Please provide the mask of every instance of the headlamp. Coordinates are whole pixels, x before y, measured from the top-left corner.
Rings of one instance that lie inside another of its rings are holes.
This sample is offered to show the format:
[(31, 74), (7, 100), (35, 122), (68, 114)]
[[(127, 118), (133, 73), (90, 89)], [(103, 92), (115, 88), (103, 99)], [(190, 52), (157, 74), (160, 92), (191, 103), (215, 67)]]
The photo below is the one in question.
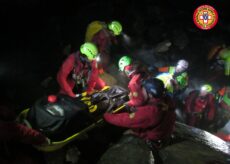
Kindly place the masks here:
[(203, 86), (201, 87), (201, 91), (207, 91), (207, 87)]
[(100, 62), (101, 59), (99, 55), (96, 57), (96, 61), (99, 62)]

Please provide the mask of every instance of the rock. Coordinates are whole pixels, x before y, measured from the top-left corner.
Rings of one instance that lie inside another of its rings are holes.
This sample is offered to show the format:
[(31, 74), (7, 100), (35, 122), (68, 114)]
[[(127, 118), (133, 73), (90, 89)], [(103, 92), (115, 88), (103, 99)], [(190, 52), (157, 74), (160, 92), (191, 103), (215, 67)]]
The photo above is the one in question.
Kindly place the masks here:
[(73, 145), (74, 146), (70, 146), (67, 150), (66, 154), (65, 158), (66, 156), (66, 161), (71, 163), (72, 164), (77, 164), (79, 159), (80, 154), (81, 154), (77, 147)]
[(150, 150), (147, 146), (144, 141), (138, 138), (127, 135), (124, 135), (119, 142), (108, 149), (102, 156), (98, 163), (99, 164), (129, 164), (127, 163), (134, 164), (154, 164), (154, 158), (152, 155)]

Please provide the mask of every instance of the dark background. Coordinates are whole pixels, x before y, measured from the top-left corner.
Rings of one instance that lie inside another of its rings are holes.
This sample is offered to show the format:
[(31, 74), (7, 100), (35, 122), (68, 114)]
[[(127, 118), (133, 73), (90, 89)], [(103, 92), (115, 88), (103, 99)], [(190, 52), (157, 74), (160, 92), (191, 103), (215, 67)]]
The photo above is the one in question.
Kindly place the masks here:
[[(186, 49), (178, 50), (176, 46), (173, 48), (181, 53), (189, 52), (186, 58), (201, 66), (204, 59), (210, 46), (220, 43), (225, 43), (229, 44), (230, 22), (230, 13), (228, 0), (211, 0), (207, 1), (195, 0), (186, 0), (182, 1), (176, 0), (144, 0), (138, 1), (131, 0), (127, 1), (123, 0), (96, 0), (92, 1), (88, 0), (67, 0), (59, 1), (37, 0), (1, 0), (0, 5), (0, 32), (1, 30), (0, 41), (1, 45), (0, 52), (0, 90), (1, 102), (10, 101), (18, 109), (22, 109), (30, 106), (40, 96), (57, 91), (57, 85), (55, 82), (55, 77), (59, 67), (66, 56), (63, 52), (64, 47), (71, 43), (73, 51), (77, 50), (80, 45), (84, 42), (84, 36), (87, 24), (94, 20), (108, 21), (113, 20), (118, 20), (122, 23), (124, 31), (135, 41), (135, 49), (148, 45), (150, 47), (166, 39), (174, 40), (181, 36), (181, 31), (183, 31), (189, 39), (189, 43), (185, 45)], [(198, 29), (194, 24), (192, 18), (195, 9), (201, 4), (208, 4), (214, 7), (217, 11), (219, 15), (219, 20), (217, 25), (213, 29), (206, 31)], [(52, 89), (42, 86), (43, 81), (50, 76), (53, 78), (52, 83)]]

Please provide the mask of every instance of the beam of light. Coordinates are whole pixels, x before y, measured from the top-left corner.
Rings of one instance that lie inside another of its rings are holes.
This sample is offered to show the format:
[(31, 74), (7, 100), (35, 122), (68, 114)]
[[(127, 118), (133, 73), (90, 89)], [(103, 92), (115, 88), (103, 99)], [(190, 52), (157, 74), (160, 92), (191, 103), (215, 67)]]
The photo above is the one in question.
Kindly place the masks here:
[(121, 34), (125, 43), (128, 45), (131, 43), (131, 39), (126, 33), (122, 32)]

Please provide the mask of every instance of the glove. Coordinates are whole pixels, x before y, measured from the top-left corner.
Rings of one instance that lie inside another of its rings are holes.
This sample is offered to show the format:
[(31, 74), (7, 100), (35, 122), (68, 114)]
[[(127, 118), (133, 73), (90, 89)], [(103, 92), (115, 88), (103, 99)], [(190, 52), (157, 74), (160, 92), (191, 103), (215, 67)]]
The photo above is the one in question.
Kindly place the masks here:
[(127, 103), (125, 101), (121, 99), (122, 100), (118, 100), (116, 103), (116, 106), (119, 107), (123, 105), (125, 104), (123, 103)]
[(124, 109), (125, 108), (124, 110), (129, 113), (133, 113), (137, 110), (136, 109), (134, 106), (130, 106), (126, 103), (123, 105), (125, 105)]
[(81, 97), (81, 94), (76, 94), (75, 97), (77, 98)]
[(79, 98), (87, 96), (87, 92), (84, 92), (80, 94), (76, 94), (75, 96), (76, 98), (81, 97)]

